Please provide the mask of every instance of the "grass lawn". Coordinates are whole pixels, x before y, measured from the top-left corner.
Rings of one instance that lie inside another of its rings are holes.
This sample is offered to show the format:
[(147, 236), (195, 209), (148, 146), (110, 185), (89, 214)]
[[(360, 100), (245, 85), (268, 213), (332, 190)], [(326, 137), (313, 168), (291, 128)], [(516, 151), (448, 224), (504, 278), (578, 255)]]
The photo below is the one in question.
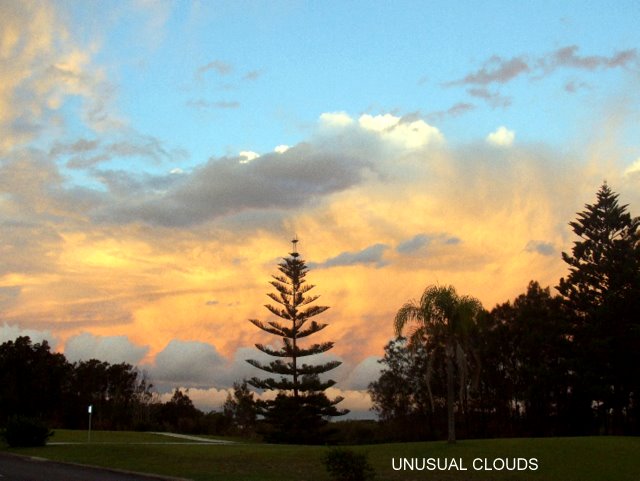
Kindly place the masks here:
[[(580, 438), (502, 439), (459, 441), (455, 446), (441, 442), (384, 444), (380, 445), (356, 446), (352, 450), (367, 453), (380, 481), (447, 480), (523, 481), (532, 480), (559, 481), (638, 481), (640, 477), (640, 438), (624, 437), (586, 437)], [(147, 433), (93, 432), (91, 444), (86, 444), (86, 432), (58, 431), (52, 441), (59, 442), (80, 442), (85, 444), (53, 445), (41, 448), (3, 449), (15, 453), (65, 461), (180, 477), (201, 481), (330, 481), (321, 460), (327, 447), (254, 444), (214, 445), (166, 444), (128, 444), (145, 442), (158, 443), (176, 443), (175, 439)], [(392, 458), (398, 463), (399, 458), (416, 458), (461, 459), (466, 471), (395, 471), (392, 467)], [(535, 471), (474, 471), (472, 465), (474, 458), (487, 458), (490, 465), (495, 458), (536, 458), (539, 469)]]

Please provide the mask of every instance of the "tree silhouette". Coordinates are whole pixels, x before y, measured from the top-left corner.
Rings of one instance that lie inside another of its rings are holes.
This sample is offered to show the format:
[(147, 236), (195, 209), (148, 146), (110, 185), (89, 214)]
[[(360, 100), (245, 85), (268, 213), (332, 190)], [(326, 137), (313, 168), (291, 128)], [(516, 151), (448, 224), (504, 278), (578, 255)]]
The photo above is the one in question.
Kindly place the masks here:
[(342, 362), (332, 361), (316, 365), (301, 363), (300, 358), (327, 352), (334, 346), (334, 342), (318, 343), (301, 347), (299, 341), (324, 329), (328, 324), (321, 324), (311, 319), (327, 310), (327, 306), (311, 305), (320, 296), (307, 295), (314, 286), (306, 283), (307, 265), (296, 250), (298, 240), (294, 238), (292, 252), (279, 265), (280, 275), (274, 275), (270, 283), (277, 292), (267, 294), (277, 305), (268, 304), (264, 306), (282, 321), (262, 321), (250, 318), (251, 323), (268, 333), (281, 338), (282, 344), (279, 349), (257, 343), (256, 348), (270, 356), (279, 358), (267, 364), (251, 359), (246, 362), (264, 371), (279, 376), (260, 379), (255, 377), (247, 381), (255, 388), (279, 392), (275, 399), (258, 402), (258, 411), (264, 418), (269, 428), (266, 434), (268, 439), (275, 442), (290, 442), (313, 443), (321, 442), (322, 428), (326, 422), (326, 418), (346, 414), (346, 410), (339, 410), (335, 407), (343, 398), (329, 400), (324, 391), (336, 383), (332, 380), (321, 380), (319, 375), (336, 368)]
[[(594, 204), (587, 204), (576, 220), (569, 224), (580, 239), (574, 243), (571, 254), (562, 253), (563, 260), (569, 265), (569, 276), (560, 280), (558, 289), (573, 317), (572, 338), (575, 351), (575, 364), (573, 368), (577, 375), (574, 385), (574, 396), (579, 403), (576, 409), (588, 416), (592, 415), (594, 405), (598, 427), (609, 433), (622, 433), (624, 421), (635, 410), (637, 416), (640, 382), (640, 218), (632, 218), (625, 205), (619, 205), (617, 196), (606, 183), (601, 186)], [(584, 420), (579, 424), (586, 426)]]
[[(426, 371), (428, 392), (433, 408), (433, 397), (429, 386), (434, 367), (434, 360), (444, 358), (447, 383), (447, 400), (448, 442), (454, 443), (456, 439), (454, 410), (455, 394), (455, 369), (457, 365), (460, 407), (462, 408), (467, 389), (468, 363), (467, 354), (475, 354), (470, 347), (470, 335), (475, 325), (476, 318), (484, 310), (479, 300), (469, 296), (459, 296), (453, 286), (429, 286), (425, 290), (419, 302), (413, 301), (405, 303), (396, 315), (395, 322), (396, 335), (401, 336), (404, 328), (409, 324), (414, 324), (409, 340), (410, 345), (425, 344), (429, 354)], [(479, 367), (478, 361), (475, 366)]]

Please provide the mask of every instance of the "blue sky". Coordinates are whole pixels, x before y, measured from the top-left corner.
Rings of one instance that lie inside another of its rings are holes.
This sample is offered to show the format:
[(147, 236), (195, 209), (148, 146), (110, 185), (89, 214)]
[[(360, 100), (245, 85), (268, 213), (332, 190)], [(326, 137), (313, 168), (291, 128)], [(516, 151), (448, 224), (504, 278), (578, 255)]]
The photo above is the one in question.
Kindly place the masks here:
[[(254, 355), (253, 343), (266, 341), (246, 319), (263, 317), (269, 279), (294, 234), (312, 270), (309, 275), (326, 305), (327, 339), (337, 341), (332, 355), (344, 361), (336, 380), (349, 408), (366, 413), (368, 398), (363, 389), (376, 375), (378, 357), (393, 334), (392, 318), (399, 307), (430, 284), (453, 284), (461, 293), (477, 296), (488, 309), (523, 292), (531, 279), (553, 287), (567, 270), (560, 256), (575, 241), (568, 224), (606, 179), (635, 216), (640, 205), (640, 7), (637, 2), (453, 2), (99, 1), (0, 2), (0, 217), (3, 235), (0, 251), (0, 341), (23, 333), (46, 339), (73, 360), (95, 355), (145, 366), (160, 387), (187, 387), (202, 407), (223, 402), (234, 379), (255, 375), (243, 360)], [(193, 365), (207, 366), (196, 374), (187, 369)]]
[[(227, 155), (249, 150), (264, 154), (280, 144), (293, 145), (306, 138), (322, 112), (345, 111), (351, 115), (392, 113), (398, 116), (419, 116), (431, 120), (452, 142), (474, 142), (503, 124), (515, 131), (519, 140), (565, 146), (596, 122), (606, 103), (629, 94), (633, 61), (619, 66), (605, 66), (617, 53), (635, 48), (640, 38), (634, 25), (640, 10), (636, 2), (502, 2), (231, 2), (118, 3), (106, 12), (98, 5), (67, 4), (81, 39), (100, 43), (94, 61), (105, 68), (116, 92), (116, 108), (139, 132), (162, 139), (167, 148), (186, 149), (191, 165), (203, 162), (211, 155)], [(529, 70), (509, 79), (472, 83), (458, 82), (480, 71), (495, 72), (514, 58), (525, 62)], [(588, 67), (567, 62), (552, 67), (554, 52), (574, 46), (574, 60), (601, 57), (602, 63)], [(483, 89), (494, 101), (468, 91)], [(633, 132), (625, 132), (625, 142), (632, 142)]]

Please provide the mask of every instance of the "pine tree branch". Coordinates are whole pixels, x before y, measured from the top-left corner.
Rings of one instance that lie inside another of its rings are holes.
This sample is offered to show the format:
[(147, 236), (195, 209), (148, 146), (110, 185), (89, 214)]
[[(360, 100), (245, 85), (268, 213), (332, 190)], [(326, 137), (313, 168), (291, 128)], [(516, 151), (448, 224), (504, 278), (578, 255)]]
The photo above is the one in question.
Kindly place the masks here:
[(286, 335), (285, 332), (285, 328), (281, 327), (277, 323), (271, 322), (269, 323), (271, 327), (267, 326), (262, 322), (258, 320), (254, 319), (250, 319), (249, 322), (250, 322), (261, 329), (267, 332), (278, 336), (282, 336)]

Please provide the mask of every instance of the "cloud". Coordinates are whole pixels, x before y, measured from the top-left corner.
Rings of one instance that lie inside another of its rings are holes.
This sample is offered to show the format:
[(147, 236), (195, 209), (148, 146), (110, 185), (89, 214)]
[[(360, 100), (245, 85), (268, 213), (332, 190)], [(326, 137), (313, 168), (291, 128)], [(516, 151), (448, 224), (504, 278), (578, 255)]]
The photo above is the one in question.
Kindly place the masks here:
[(624, 174), (626, 176), (640, 176), (640, 157), (628, 167), (625, 169)]
[(80, 139), (71, 143), (63, 143), (57, 142), (49, 149), (49, 155), (57, 159), (64, 160), (66, 168), (75, 169), (88, 169), (107, 162), (129, 158), (140, 159), (148, 162), (152, 165), (158, 165), (169, 162), (182, 162), (187, 156), (185, 149), (169, 148), (160, 140), (152, 136), (139, 134), (133, 131), (128, 131), (126, 135), (107, 142), (96, 139)]
[(236, 101), (210, 101), (203, 99), (198, 99), (196, 100), (190, 100), (187, 102), (187, 106), (199, 109), (214, 109), (223, 110), (238, 109), (240, 106), (240, 102)]
[(579, 48), (576, 44), (555, 50), (547, 59), (541, 59), (539, 62), (546, 71), (552, 71), (558, 68), (563, 67), (591, 71), (603, 69), (623, 68), (630, 66), (638, 66), (639, 57), (637, 49), (629, 49), (616, 52), (610, 56), (602, 56), (598, 55), (582, 56), (578, 55)]
[(445, 86), (466, 85), (474, 85), (485, 86), (495, 83), (504, 84), (509, 82), (519, 76), (530, 72), (531, 68), (525, 58), (521, 56), (508, 59), (504, 59), (498, 56), (492, 56), (480, 69), (467, 75), (461, 79), (446, 83)]
[(400, 242), (395, 249), (398, 254), (405, 255), (410, 255), (419, 254), (424, 256), (430, 253), (427, 251), (427, 247), (435, 253), (441, 253), (443, 247), (460, 244), (460, 239), (459, 238), (442, 233), (429, 235), (422, 233), (423, 234), (418, 234), (407, 240)]
[(243, 77), (244, 80), (253, 81), (257, 80), (259, 78), (264, 74), (261, 70), (252, 70), (247, 72), (246, 72)]
[(443, 142), (444, 138), (439, 130), (420, 119), (411, 121), (405, 121), (401, 118), (388, 114), (373, 116), (366, 114), (360, 117), (358, 121), (361, 128), (379, 133), (383, 139), (399, 145), (405, 148), (411, 149), (424, 147), (431, 144), (438, 144)]
[(445, 86), (473, 85), (481, 87), (485, 87), (494, 84), (506, 84), (523, 75), (537, 75), (550, 73), (560, 68), (567, 68), (591, 71), (601, 69), (623, 68), (630, 66), (638, 66), (639, 57), (637, 49), (630, 49), (616, 52), (610, 56), (601, 56), (597, 55), (583, 56), (578, 55), (579, 48), (576, 44), (560, 48), (545, 55), (536, 58), (523, 55), (506, 59), (495, 55), (489, 58), (480, 69), (467, 75), (460, 79), (444, 83)]
[(240, 161), (238, 162), (245, 164), (250, 162), (260, 157), (261, 156), (257, 153), (252, 151), (242, 151), (239, 153)]
[(252, 209), (261, 210), (274, 208), (287, 209), (300, 207), (319, 197), (348, 188), (360, 181), (366, 168), (371, 165), (367, 159), (358, 157), (345, 157), (342, 153), (332, 152), (313, 144), (299, 144), (282, 153), (268, 153), (258, 157), (244, 155), (239, 157), (214, 158), (188, 176), (184, 176), (167, 191), (158, 193), (149, 189), (136, 191), (135, 198), (124, 198), (119, 202), (105, 206), (95, 214), (97, 220), (113, 222), (129, 222), (142, 221), (157, 225), (174, 226), (187, 226), (224, 216), (236, 214)]
[(500, 126), (497, 130), (489, 134), (486, 138), (487, 143), (497, 146), (504, 147), (512, 146), (515, 138), (515, 132), (510, 130), (503, 126)]
[(398, 253), (412, 253), (417, 251), (430, 244), (431, 238), (425, 234), (418, 234), (410, 239), (402, 242), (395, 248)]
[(345, 380), (339, 383), (339, 386), (344, 389), (355, 390), (366, 390), (370, 384), (378, 379), (383, 368), (379, 361), (381, 358), (377, 356), (369, 356), (356, 365), (349, 373)]
[(213, 60), (198, 68), (196, 74), (197, 77), (201, 77), (209, 71), (213, 71), (219, 75), (224, 76), (228, 75), (232, 73), (234, 69), (232, 65), (228, 63), (224, 62), (220, 60)]
[(332, 127), (345, 127), (350, 125), (354, 123), (354, 121), (347, 113), (343, 112), (329, 112), (320, 114), (320, 120), (321, 124)]
[(67, 359), (72, 362), (96, 359), (114, 364), (125, 362), (135, 366), (143, 359), (149, 350), (149, 346), (139, 346), (134, 344), (125, 336), (100, 336), (85, 332), (68, 339), (65, 344), (64, 353)]
[(512, 100), (510, 97), (504, 96), (497, 92), (492, 92), (485, 88), (473, 88), (466, 90), (471, 96), (485, 100), (493, 108), (497, 108), (499, 107), (504, 108), (508, 107), (512, 104)]
[(575, 93), (579, 91), (580, 90), (588, 89), (591, 87), (587, 83), (574, 80), (571, 80), (566, 83), (564, 88), (566, 92), (571, 93)]
[[(638, 69), (640, 65), (640, 57), (637, 49), (629, 49), (615, 52), (609, 56), (595, 55), (582, 56), (578, 54), (579, 49), (578, 45), (569, 45), (540, 56), (521, 55), (506, 59), (496, 55), (490, 57), (479, 69), (468, 74), (461, 78), (444, 83), (443, 87), (455, 87), (460, 86), (467, 87), (467, 93), (474, 97), (484, 99), (493, 107), (509, 107), (512, 102), (511, 98), (504, 96), (499, 92), (500, 88), (524, 76), (530, 80), (538, 80), (555, 72), (560, 69), (569, 69), (589, 72), (599, 70), (622, 68), (631, 68)], [(580, 88), (584, 88), (587, 84), (578, 80), (573, 80), (565, 84), (565, 90), (570, 93), (574, 93)], [(488, 88), (494, 86), (493, 91)]]
[(458, 117), (474, 110), (478, 107), (473, 104), (465, 102), (459, 102), (454, 105), (448, 109), (443, 111), (438, 111), (430, 113), (427, 117), (432, 120), (439, 121), (448, 118), (453, 118)]
[(216, 379), (226, 364), (226, 360), (217, 351), (213, 345), (198, 341), (185, 341), (174, 339), (164, 349), (155, 356), (154, 364), (148, 368), (151, 377), (155, 383), (166, 384), (173, 386), (198, 387), (217, 385)]
[(16, 325), (10, 325), (5, 322), (0, 327), (0, 343), (6, 343), (4, 342), (14, 341), (19, 337), (27, 336), (31, 339), (32, 343), (41, 343), (46, 340), (49, 344), (52, 350), (56, 350), (58, 343), (57, 336), (54, 335), (51, 330), (24, 329)]
[(373, 264), (378, 268), (382, 267), (387, 264), (383, 257), (385, 252), (390, 248), (387, 245), (378, 243), (370, 246), (359, 251), (353, 252), (344, 252), (321, 263), (309, 263), (310, 268), (327, 268), (343, 266), (364, 265), (369, 265)]
[(524, 249), (528, 252), (532, 252), (540, 254), (546, 256), (553, 256), (557, 254), (556, 248), (553, 243), (541, 241), (529, 241)]

